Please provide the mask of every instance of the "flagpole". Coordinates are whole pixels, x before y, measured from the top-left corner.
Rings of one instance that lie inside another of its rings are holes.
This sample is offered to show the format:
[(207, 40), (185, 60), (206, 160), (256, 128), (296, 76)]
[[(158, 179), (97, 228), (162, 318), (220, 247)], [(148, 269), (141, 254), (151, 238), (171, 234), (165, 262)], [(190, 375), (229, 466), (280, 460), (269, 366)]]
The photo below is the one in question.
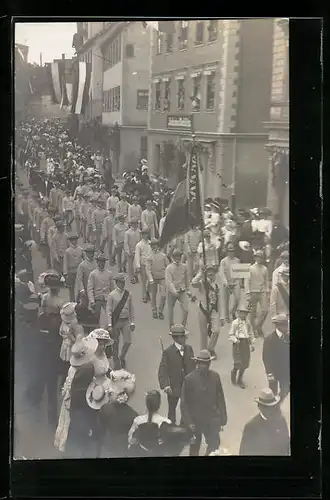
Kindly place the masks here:
[[(203, 267), (204, 267), (203, 273), (205, 294), (206, 299), (207, 321), (207, 325), (208, 335), (210, 338), (212, 331), (211, 318), (209, 300), (209, 288), (207, 280), (206, 265), (207, 265), (206, 256), (205, 245), (204, 232), (205, 228), (203, 211), (201, 215), (200, 227), (201, 231), (202, 245)], [(192, 132), (192, 140), (193, 142), (192, 151), (194, 151), (196, 144), (196, 135)], [(199, 162), (197, 166), (198, 170), (198, 181), (200, 184), (199, 173)]]

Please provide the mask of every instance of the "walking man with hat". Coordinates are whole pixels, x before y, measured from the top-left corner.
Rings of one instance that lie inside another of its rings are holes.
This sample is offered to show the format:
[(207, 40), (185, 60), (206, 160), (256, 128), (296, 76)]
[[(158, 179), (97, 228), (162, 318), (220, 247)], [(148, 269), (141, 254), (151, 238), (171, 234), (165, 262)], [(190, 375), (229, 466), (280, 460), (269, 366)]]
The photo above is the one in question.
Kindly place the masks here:
[(126, 259), (124, 249), (124, 244), (125, 234), (128, 229), (128, 225), (125, 221), (125, 216), (121, 213), (117, 216), (118, 222), (114, 225), (113, 234), (113, 241), (114, 249), (116, 257), (118, 272), (120, 273), (125, 271), (126, 265)]
[(288, 426), (280, 408), (279, 402), (280, 400), (279, 396), (275, 396), (271, 389), (267, 388), (261, 391), (259, 397), (255, 399), (260, 412), (248, 422), (244, 428), (240, 445), (239, 455), (248, 456), (290, 456), (290, 440)]
[(225, 398), (220, 377), (218, 373), (210, 369), (210, 364), (213, 358), (208, 350), (201, 350), (200, 354), (193, 358), (196, 362), (196, 369), (187, 375), (183, 383), (181, 395), (181, 414), (183, 419), (183, 423), (189, 427), (195, 436), (195, 441), (190, 447), (190, 456), (198, 456), (201, 442), (202, 435), (204, 436), (207, 446), (205, 456), (218, 449), (220, 445), (220, 432), (227, 423), (227, 414)]
[(128, 268), (128, 276), (131, 283), (134, 284), (136, 283), (136, 274), (134, 268), (134, 264), (135, 252), (136, 246), (141, 239), (141, 232), (138, 227), (139, 222), (137, 218), (132, 218), (130, 223), (130, 227), (124, 234), (124, 249), (126, 257)]
[[(233, 368), (231, 372), (231, 381), (233, 385), (237, 385), (243, 389), (246, 387), (243, 381), (243, 375), (250, 363), (250, 352), (254, 349), (253, 345), (254, 341), (254, 337), (252, 328), (247, 318), (249, 310), (247, 304), (241, 303), (238, 307), (238, 316), (232, 323), (229, 335), (229, 339), (232, 341), (233, 347)], [(237, 372), (238, 374), (238, 380), (237, 377)]]
[(59, 275), (63, 275), (63, 267), (64, 255), (65, 251), (68, 247), (68, 238), (67, 233), (64, 232), (64, 221), (60, 220), (56, 222), (56, 230), (50, 242), (50, 247), (52, 264), (55, 271), (57, 271)]
[(290, 391), (290, 349), (289, 326), (289, 320), (287, 314), (280, 314), (272, 318), (272, 321), (275, 326), (275, 331), (274, 331), (264, 339), (262, 358), (269, 384), (269, 386), (275, 394), (280, 396), (281, 401), (284, 400)]
[[(146, 270), (151, 291), (151, 300), (152, 314), (154, 319), (164, 319), (164, 315), (163, 313), (166, 300), (165, 277), (165, 271), (168, 264), (167, 256), (161, 250), (159, 246), (159, 240), (153, 238), (150, 243), (152, 253), (146, 264)], [(159, 291), (160, 297), (159, 308), (157, 308), (157, 294)]]
[(149, 199), (146, 203), (146, 209), (142, 211), (141, 218), (141, 228), (149, 231), (150, 238), (156, 238), (158, 234), (158, 226), (157, 217), (155, 212), (153, 208), (154, 208), (153, 202)]
[(75, 287), (78, 293), (83, 292), (87, 295), (87, 288), (89, 276), (90, 274), (97, 266), (96, 262), (94, 258), (95, 252), (95, 247), (92, 245), (87, 245), (84, 252), (85, 256), (84, 260), (78, 265), (76, 278), (76, 282)]
[(96, 202), (96, 208), (93, 212), (91, 218), (94, 237), (96, 249), (98, 251), (100, 250), (102, 231), (104, 221), (107, 215), (107, 212), (105, 208), (105, 203), (101, 197), (101, 195), (99, 195)]
[(98, 320), (100, 326), (100, 318), (102, 309), (106, 310), (106, 306), (107, 300), (109, 293), (114, 289), (112, 275), (111, 271), (107, 268), (105, 268), (105, 264), (107, 260), (103, 254), (96, 255), (96, 263), (97, 267), (90, 274), (88, 279), (87, 290), (88, 297), (89, 301), (89, 305), (91, 309), (95, 314)]
[(290, 297), (290, 287), (289, 289), (290, 272), (289, 267), (283, 265), (280, 270), (276, 284), (272, 286), (270, 298), (270, 311), (272, 318), (280, 314), (287, 314), (289, 317)]
[[(263, 263), (263, 254), (262, 250), (257, 250), (255, 253), (255, 263), (250, 266), (250, 274), (245, 283), (246, 289), (246, 295), (250, 305), (250, 320), (255, 336), (263, 336), (262, 327), (266, 319), (268, 311), (268, 301), (267, 297), (268, 283), (268, 272), (267, 268)], [(256, 317), (258, 304), (260, 305), (260, 315), (258, 321)]]
[(151, 247), (149, 241), (149, 231), (146, 229), (142, 229), (141, 234), (141, 240), (137, 244), (135, 250), (135, 268), (138, 275), (139, 273), (141, 278), (142, 296), (142, 302), (147, 303), (149, 298), (148, 285), (148, 279), (146, 270), (146, 266), (147, 262), (151, 257), (152, 252)]
[(78, 267), (83, 260), (84, 255), (83, 250), (78, 244), (78, 234), (69, 234), (68, 239), (70, 246), (66, 249), (64, 253), (63, 266), (63, 274), (66, 280), (67, 285), (69, 290), (69, 298), (70, 302), (75, 302), (75, 289), (76, 279)]
[(173, 343), (162, 352), (162, 356), (158, 372), (158, 377), (160, 388), (166, 393), (168, 402), (168, 417), (174, 425), (176, 423), (176, 408), (181, 395), (182, 386), (185, 377), (195, 369), (195, 364), (193, 358), (194, 354), (192, 346), (186, 344), (188, 333), (183, 325), (173, 325), (170, 331), (173, 341)]
[[(134, 309), (132, 296), (125, 286), (125, 275), (121, 273), (118, 273), (115, 278), (116, 287), (108, 296), (106, 307), (108, 326), (109, 332), (114, 342), (112, 347), (113, 357), (115, 365), (115, 369), (126, 368), (126, 363), (125, 358), (132, 342), (131, 335), (135, 328)], [(119, 348), (120, 334), (123, 338), (123, 344), (120, 356), (119, 355)]]
[[(220, 332), (221, 319), (219, 286), (216, 281), (217, 270), (217, 266), (211, 265), (207, 265), (205, 271), (203, 266), (193, 280), (192, 279), (191, 286), (199, 288), (200, 295), (199, 308), (199, 323), (201, 339), (201, 349), (208, 349), (213, 357), (216, 357), (215, 349)], [(208, 305), (207, 302), (207, 292), (208, 294)]]
[(47, 210), (48, 214), (42, 221), (40, 227), (40, 246), (43, 257), (46, 259), (47, 266), (49, 269), (51, 265), (50, 252), (50, 248), (49, 246), (50, 242), (48, 238), (48, 231), (51, 227), (55, 226), (54, 218), (55, 214), (55, 208), (49, 206)]
[(188, 315), (188, 298), (187, 294), (188, 286), (188, 274), (187, 265), (181, 261), (182, 252), (178, 249), (174, 249), (172, 253), (173, 261), (166, 267), (165, 274), (165, 280), (168, 293), (168, 302), (169, 324), (170, 329), (174, 323), (174, 306), (178, 300), (180, 304), (182, 313), (182, 318), (181, 325), (186, 326)]

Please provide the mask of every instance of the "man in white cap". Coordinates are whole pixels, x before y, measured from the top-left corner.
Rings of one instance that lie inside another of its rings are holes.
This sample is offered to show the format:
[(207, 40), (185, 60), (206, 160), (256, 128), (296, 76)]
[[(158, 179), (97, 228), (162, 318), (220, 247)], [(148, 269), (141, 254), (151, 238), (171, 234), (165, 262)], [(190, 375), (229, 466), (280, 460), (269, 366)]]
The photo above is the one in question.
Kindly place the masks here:
[[(146, 264), (146, 271), (151, 291), (151, 305), (153, 317), (155, 319), (164, 319), (164, 315), (163, 313), (166, 300), (165, 275), (165, 271), (168, 264), (168, 259), (164, 252), (162, 252), (159, 246), (159, 240), (153, 238), (150, 243), (151, 249), (152, 250), (151, 255)], [(159, 308), (157, 308), (157, 295), (158, 291), (160, 296)]]
[(54, 268), (58, 273), (59, 275), (63, 275), (63, 262), (65, 250), (68, 248), (68, 239), (67, 235), (64, 231), (64, 222), (60, 220), (56, 222), (56, 230), (50, 242), (51, 261)]
[(272, 287), (274, 287), (277, 283), (279, 279), (279, 275), (283, 268), (288, 268), (289, 266), (289, 251), (285, 250), (280, 254), (280, 263), (277, 268), (276, 266), (272, 274)]
[(172, 253), (172, 262), (166, 267), (165, 274), (165, 281), (168, 294), (168, 303), (169, 327), (171, 328), (174, 323), (174, 306), (178, 300), (180, 304), (182, 313), (182, 319), (181, 324), (186, 325), (188, 316), (188, 300), (187, 291), (189, 286), (187, 265), (181, 262), (182, 254), (181, 249), (174, 249)]
[(275, 331), (274, 331), (264, 339), (262, 358), (269, 384), (269, 386), (275, 394), (280, 396), (281, 401), (284, 400), (290, 391), (290, 349), (289, 326), (289, 322), (287, 314), (280, 314), (272, 318), (272, 321), (275, 327)]
[[(125, 358), (132, 342), (131, 333), (135, 329), (135, 325), (133, 301), (131, 293), (125, 288), (125, 275), (119, 272), (115, 277), (116, 288), (109, 293), (106, 308), (108, 327), (109, 332), (114, 342), (112, 347), (113, 357), (115, 365), (115, 369), (126, 368), (126, 363)], [(123, 338), (123, 343), (120, 357), (119, 354), (119, 346), (120, 334)]]
[(290, 456), (290, 440), (288, 426), (279, 406), (280, 398), (274, 394), (271, 389), (265, 388), (260, 393), (259, 397), (255, 399), (259, 412), (255, 417), (248, 421), (244, 428), (240, 445), (239, 455), (244, 456)]
[(114, 287), (113, 283), (112, 274), (110, 270), (105, 267), (105, 263), (108, 259), (102, 254), (96, 255), (96, 259), (97, 268), (92, 271), (89, 276), (88, 281), (87, 290), (89, 302), (90, 307), (100, 322), (100, 317), (102, 309), (106, 310), (106, 306), (108, 295), (112, 291)]
[(158, 377), (160, 388), (166, 393), (168, 401), (168, 417), (174, 425), (176, 422), (176, 408), (181, 395), (182, 386), (185, 376), (192, 372), (195, 368), (195, 363), (193, 359), (194, 354), (192, 346), (186, 344), (188, 333), (183, 325), (173, 325), (170, 331), (172, 337), (173, 343), (162, 352), (162, 358), (159, 366)]
[(150, 244), (149, 239), (149, 231), (145, 229), (142, 229), (141, 234), (141, 240), (137, 244), (135, 250), (135, 268), (138, 275), (139, 273), (141, 278), (142, 296), (142, 302), (147, 303), (149, 299), (148, 283), (148, 279), (146, 269), (147, 260), (151, 258), (152, 253)]
[(128, 215), (128, 211), (130, 206), (129, 202), (127, 200), (127, 194), (124, 192), (121, 193), (121, 198), (117, 204), (116, 208), (116, 212), (117, 218), (119, 215), (123, 215), (126, 219), (127, 220)]
[(76, 277), (76, 283), (75, 288), (77, 291), (77, 293), (84, 291), (87, 296), (87, 291), (88, 279), (90, 274), (97, 266), (96, 262), (94, 258), (95, 254), (95, 247), (92, 245), (88, 245), (85, 249), (85, 259), (78, 265)]
[(149, 231), (150, 238), (152, 239), (156, 237), (158, 233), (158, 226), (157, 217), (155, 212), (153, 209), (153, 202), (149, 200), (146, 203), (146, 209), (142, 211), (141, 220), (141, 228)]
[(117, 216), (118, 222), (114, 226), (113, 231), (113, 235), (112, 239), (116, 260), (118, 271), (119, 273), (126, 271), (126, 256), (124, 250), (124, 246), (125, 234), (128, 229), (128, 225), (125, 221), (125, 216), (121, 213)]
[[(250, 266), (250, 272), (249, 277), (245, 280), (246, 294), (251, 309), (250, 316), (250, 320), (255, 336), (263, 337), (262, 327), (266, 319), (268, 311), (268, 300), (267, 296), (268, 286), (268, 270), (263, 264), (263, 259), (264, 255), (261, 249), (255, 252), (255, 263)], [(258, 303), (260, 306), (260, 315), (258, 321), (256, 320)]]
[(195, 442), (190, 447), (190, 456), (198, 456), (201, 442), (202, 435), (204, 435), (207, 446), (205, 456), (218, 449), (220, 445), (220, 432), (227, 423), (227, 414), (225, 398), (220, 377), (218, 373), (210, 369), (210, 364), (212, 360), (211, 354), (206, 350), (201, 350), (199, 355), (193, 358), (196, 362), (196, 369), (187, 375), (183, 383), (181, 394), (181, 413), (184, 424), (189, 427), (195, 436)]
[(132, 200), (132, 204), (129, 206), (128, 211), (128, 223), (130, 224), (133, 219), (137, 219), (138, 220), (138, 224), (140, 224), (142, 213), (142, 208), (138, 202), (138, 198), (137, 196), (133, 196)]
[(134, 262), (136, 246), (141, 239), (141, 232), (138, 227), (139, 221), (137, 218), (132, 218), (130, 222), (130, 226), (124, 234), (124, 249), (126, 257), (128, 268), (128, 277), (132, 284), (136, 284), (137, 278), (136, 273), (134, 269)]
[(73, 233), (68, 235), (69, 247), (65, 250), (64, 254), (63, 265), (63, 276), (65, 277), (67, 285), (69, 289), (69, 298), (70, 302), (74, 302), (76, 297), (75, 294), (75, 286), (78, 267), (83, 260), (84, 255), (83, 250), (78, 244), (78, 235)]

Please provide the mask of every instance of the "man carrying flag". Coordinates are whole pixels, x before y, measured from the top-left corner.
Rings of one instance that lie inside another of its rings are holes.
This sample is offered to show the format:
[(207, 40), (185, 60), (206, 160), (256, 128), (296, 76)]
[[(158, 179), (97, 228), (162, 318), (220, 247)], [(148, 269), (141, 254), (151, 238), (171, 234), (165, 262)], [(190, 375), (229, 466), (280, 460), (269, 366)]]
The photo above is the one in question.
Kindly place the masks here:
[(206, 258), (204, 238), (204, 230), (202, 193), (199, 176), (199, 156), (193, 135), (193, 143), (187, 173), (187, 178), (180, 182), (173, 197), (172, 201), (169, 207), (160, 238), (160, 246), (163, 247), (176, 236), (186, 233), (190, 229), (197, 226), (201, 229), (204, 276), (206, 294), (205, 299), (205, 313), (207, 324), (207, 332), (210, 337), (212, 334), (211, 317), (209, 299), (209, 288), (206, 282)]

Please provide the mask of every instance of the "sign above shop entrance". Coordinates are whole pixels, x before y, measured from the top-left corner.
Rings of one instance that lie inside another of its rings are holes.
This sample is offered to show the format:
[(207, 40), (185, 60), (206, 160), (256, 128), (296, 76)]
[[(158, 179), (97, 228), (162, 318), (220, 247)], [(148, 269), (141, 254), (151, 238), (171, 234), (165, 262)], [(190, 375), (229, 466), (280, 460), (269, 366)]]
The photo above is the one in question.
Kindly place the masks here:
[(170, 129), (183, 130), (187, 130), (192, 131), (192, 124), (193, 126), (192, 119), (192, 115), (168, 115), (167, 118), (167, 128)]

